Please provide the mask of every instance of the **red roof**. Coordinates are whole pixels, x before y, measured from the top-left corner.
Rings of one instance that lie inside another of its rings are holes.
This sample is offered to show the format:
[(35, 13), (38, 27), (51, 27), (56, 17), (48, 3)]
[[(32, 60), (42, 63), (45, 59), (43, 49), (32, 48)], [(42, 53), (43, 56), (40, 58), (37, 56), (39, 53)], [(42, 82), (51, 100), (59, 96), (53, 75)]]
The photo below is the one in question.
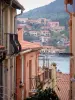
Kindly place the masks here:
[(41, 48), (41, 45), (37, 43), (33, 43), (26, 41), (21, 41), (20, 43), (22, 47), (22, 49), (34, 49)]
[(23, 40), (23, 33), (24, 29), (20, 26), (17, 28), (21, 30), (18, 30), (18, 39), (21, 45), (22, 49), (34, 49), (41, 48), (41, 45), (37, 43), (33, 43), (26, 41)]
[(70, 84), (70, 75), (69, 74), (65, 74), (61, 72), (57, 72), (57, 87), (60, 88), (56, 90), (58, 91), (56, 91), (58, 95), (58, 96), (60, 99), (61, 100), (69, 100), (69, 96)]

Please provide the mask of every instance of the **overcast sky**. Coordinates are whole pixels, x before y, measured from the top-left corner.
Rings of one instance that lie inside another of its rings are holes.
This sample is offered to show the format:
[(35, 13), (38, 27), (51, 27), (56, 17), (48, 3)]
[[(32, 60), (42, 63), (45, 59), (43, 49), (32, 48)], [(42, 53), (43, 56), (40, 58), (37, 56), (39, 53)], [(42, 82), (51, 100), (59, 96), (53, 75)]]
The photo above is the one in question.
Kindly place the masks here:
[(56, 1), (54, 0), (17, 0), (25, 7), (25, 11), (28, 11), (35, 8), (46, 5), (53, 1)]

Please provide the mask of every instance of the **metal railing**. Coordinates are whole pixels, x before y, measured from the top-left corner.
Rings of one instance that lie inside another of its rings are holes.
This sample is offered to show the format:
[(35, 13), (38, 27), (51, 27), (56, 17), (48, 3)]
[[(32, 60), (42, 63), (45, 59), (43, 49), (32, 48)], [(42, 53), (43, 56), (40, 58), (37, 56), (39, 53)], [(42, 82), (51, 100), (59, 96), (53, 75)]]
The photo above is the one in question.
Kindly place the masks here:
[[(43, 88), (44, 84), (46, 84), (46, 80), (51, 80), (51, 75), (50, 74), (51, 74), (51, 71), (47, 69), (44, 70), (44, 72), (42, 74), (40, 74), (41, 75), (35, 76), (35, 77), (31, 77), (31, 78), (29, 78), (30, 86), (29, 87), (30, 87), (30, 92), (32, 90), (36, 91), (37, 89), (39, 89), (39, 88)], [(50, 75), (50, 76), (49, 76)], [(48, 82), (48, 81), (47, 82)]]

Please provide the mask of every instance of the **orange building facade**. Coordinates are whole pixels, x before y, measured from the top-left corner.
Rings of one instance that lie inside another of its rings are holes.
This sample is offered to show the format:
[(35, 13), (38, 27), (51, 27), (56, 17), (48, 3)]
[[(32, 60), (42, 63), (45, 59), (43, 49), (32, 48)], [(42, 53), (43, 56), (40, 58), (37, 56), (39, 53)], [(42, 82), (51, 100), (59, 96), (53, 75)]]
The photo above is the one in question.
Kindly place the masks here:
[(22, 52), (16, 57), (16, 88), (17, 86), (16, 91), (17, 97), (16, 95), (17, 100), (20, 99), (24, 100), (24, 98), (28, 97), (30, 94), (32, 87), (33, 89), (32, 79), (36, 77), (38, 73), (38, 65), (39, 67), (38, 63), (39, 65), (38, 61), (39, 51), (41, 48), (41, 46), (39, 44), (27, 42), (28, 41), (23, 41), (23, 28), (19, 27), (21, 28), (18, 28), (18, 38), (22, 48)]
[[(19, 96), (23, 98), (28, 97), (30, 92), (32, 88), (31, 80), (32, 82), (31, 78), (35, 78), (37, 76), (38, 70), (38, 50), (36, 51), (32, 51), (21, 54), (22, 55), (17, 56), (16, 61), (16, 84), (17, 90), (16, 91)], [(17, 100), (19, 99), (17, 95)]]
[[(66, 11), (69, 15), (70, 16), (69, 21), (70, 37), (70, 51), (72, 54), (72, 56), (70, 60), (70, 80), (71, 78), (70, 83), (70, 100), (74, 100), (75, 98), (75, 0), (65, 0), (65, 5)], [(70, 4), (72, 5), (72, 12), (69, 11), (67, 5)]]

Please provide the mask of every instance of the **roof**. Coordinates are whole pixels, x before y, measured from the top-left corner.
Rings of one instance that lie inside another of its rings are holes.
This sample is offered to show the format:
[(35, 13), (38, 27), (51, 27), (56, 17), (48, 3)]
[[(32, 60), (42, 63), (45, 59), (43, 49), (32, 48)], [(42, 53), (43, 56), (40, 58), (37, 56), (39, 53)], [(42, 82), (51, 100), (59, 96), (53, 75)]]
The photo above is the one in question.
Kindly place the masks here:
[(56, 92), (58, 96), (59, 98), (60, 96), (60, 100), (69, 100), (69, 96), (68, 93), (69, 95), (70, 85), (70, 74), (63, 73), (61, 72), (57, 72), (57, 87), (58, 87), (56, 91)]
[(22, 41), (20, 42), (22, 49), (22, 50), (29, 49), (41, 49), (41, 45), (37, 43), (33, 43), (26, 41)]
[[(19, 0), (12, 0), (12, 5), (13, 7), (18, 9), (25, 10), (23, 6), (17, 1)], [(11, 0), (6, 0), (4, 1), (8, 4), (10, 4)]]

